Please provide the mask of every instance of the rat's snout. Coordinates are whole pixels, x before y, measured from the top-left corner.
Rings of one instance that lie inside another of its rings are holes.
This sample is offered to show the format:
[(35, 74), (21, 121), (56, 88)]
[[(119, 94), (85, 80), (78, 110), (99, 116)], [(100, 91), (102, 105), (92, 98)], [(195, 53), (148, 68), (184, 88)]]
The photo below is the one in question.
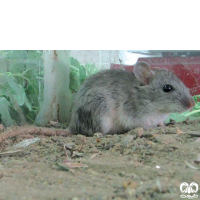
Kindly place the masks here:
[(193, 98), (192, 97), (189, 101), (188, 99), (187, 105), (188, 109), (189, 109), (195, 106), (195, 102)]

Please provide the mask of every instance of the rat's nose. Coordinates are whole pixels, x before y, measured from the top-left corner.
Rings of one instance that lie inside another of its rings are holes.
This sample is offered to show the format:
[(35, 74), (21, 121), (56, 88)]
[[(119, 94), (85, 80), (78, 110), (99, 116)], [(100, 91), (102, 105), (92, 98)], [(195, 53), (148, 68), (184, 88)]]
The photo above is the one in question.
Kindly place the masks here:
[(191, 98), (188, 103), (188, 108), (191, 108), (195, 106), (195, 102), (193, 98)]

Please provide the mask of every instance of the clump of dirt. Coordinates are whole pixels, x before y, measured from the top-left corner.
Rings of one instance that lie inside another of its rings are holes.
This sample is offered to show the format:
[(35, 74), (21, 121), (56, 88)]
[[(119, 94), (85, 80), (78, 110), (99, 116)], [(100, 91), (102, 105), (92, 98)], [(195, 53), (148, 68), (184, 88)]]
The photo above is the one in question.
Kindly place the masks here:
[[(0, 185), (1, 189), (0, 196), (0, 200), (17, 199), (53, 199), (70, 199), (75, 200), (90, 199), (99, 200), (103, 199), (108, 200), (114, 199), (118, 200), (123, 199), (180, 199), (180, 195), (184, 194), (180, 190), (180, 184), (184, 182), (190, 183), (195, 182), (200, 185), (200, 121), (192, 121), (190, 122), (177, 124), (173, 123), (168, 126), (147, 130), (140, 128), (135, 129), (123, 135), (108, 135), (104, 136), (100, 133), (95, 133), (94, 137), (86, 137), (82, 135), (77, 135), (65, 137), (61, 136), (33, 136), (26, 134), (16, 136), (1, 142), (0, 167)], [(35, 137), (39, 137), (39, 140), (28, 146), (19, 148), (12, 148), (18, 143), (26, 139), (30, 139)], [(200, 196), (200, 190), (195, 194)]]

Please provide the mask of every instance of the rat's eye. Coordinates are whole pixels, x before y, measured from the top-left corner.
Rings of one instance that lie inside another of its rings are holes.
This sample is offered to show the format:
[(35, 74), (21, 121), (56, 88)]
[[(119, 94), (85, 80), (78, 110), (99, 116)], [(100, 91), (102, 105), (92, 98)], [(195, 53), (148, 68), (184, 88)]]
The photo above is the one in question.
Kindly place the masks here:
[(163, 91), (166, 92), (170, 92), (174, 89), (173, 88), (171, 85), (167, 84), (163, 86)]

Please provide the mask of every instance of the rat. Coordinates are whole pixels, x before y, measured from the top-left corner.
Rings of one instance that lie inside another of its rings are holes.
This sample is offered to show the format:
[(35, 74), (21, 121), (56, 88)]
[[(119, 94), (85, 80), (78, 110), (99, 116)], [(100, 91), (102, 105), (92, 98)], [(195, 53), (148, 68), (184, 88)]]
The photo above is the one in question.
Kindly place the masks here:
[(68, 130), (73, 134), (82, 134), (88, 136), (92, 136), (95, 132), (100, 132), (103, 134), (115, 134), (124, 133), (138, 127), (142, 127), (146, 129), (160, 125), (163, 125), (164, 122), (171, 113), (181, 113), (191, 109), (195, 104), (195, 102), (190, 94), (189, 90), (177, 76), (171, 72), (164, 70), (159, 70), (153, 71), (147, 63), (143, 62), (137, 62), (132, 72), (122, 70), (103, 70), (89, 77), (80, 88), (75, 95), (72, 111), (70, 124)]

